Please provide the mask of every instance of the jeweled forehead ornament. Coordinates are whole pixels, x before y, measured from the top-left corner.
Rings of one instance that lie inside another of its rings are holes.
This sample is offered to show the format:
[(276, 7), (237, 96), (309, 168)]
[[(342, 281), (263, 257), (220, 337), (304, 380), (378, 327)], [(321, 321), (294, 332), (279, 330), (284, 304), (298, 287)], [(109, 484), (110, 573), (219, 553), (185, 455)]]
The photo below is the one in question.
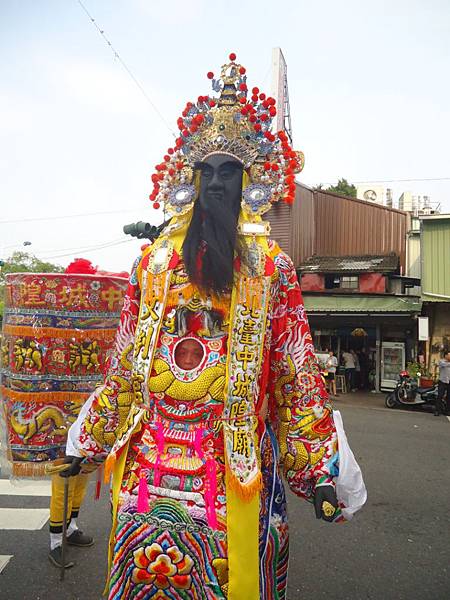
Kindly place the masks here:
[(274, 99), (265, 95), (255, 86), (248, 92), (246, 68), (236, 62), (236, 56), (233, 52), (229, 57), (230, 62), (222, 66), (220, 76), (216, 78), (211, 71), (206, 75), (212, 81), (212, 89), (217, 96), (199, 96), (196, 102), (188, 102), (177, 122), (180, 133), (173, 147), (168, 149), (163, 161), (157, 165), (152, 176), (153, 189), (150, 195), (154, 208), (159, 208), (162, 202), (169, 214), (182, 215), (191, 209), (197, 193), (194, 170), (195, 164), (215, 154), (225, 154), (233, 157), (241, 162), (248, 177), (243, 192), (242, 208), (250, 215), (259, 215), (269, 210), (271, 203), (282, 200), (289, 204), (293, 203), (295, 196), (295, 174), (302, 170), (304, 162), (303, 152), (294, 152), (284, 131), (272, 132), (273, 120), (277, 113)]

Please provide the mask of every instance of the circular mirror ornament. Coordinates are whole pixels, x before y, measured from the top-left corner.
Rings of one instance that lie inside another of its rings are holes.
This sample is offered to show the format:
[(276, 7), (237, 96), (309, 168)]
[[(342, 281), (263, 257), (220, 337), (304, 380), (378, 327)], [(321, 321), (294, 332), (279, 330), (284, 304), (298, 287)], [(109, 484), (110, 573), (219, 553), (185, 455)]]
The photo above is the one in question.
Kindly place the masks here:
[(191, 209), (196, 197), (196, 187), (192, 184), (180, 184), (172, 189), (169, 194), (167, 205), (167, 209), (169, 213), (176, 216), (186, 214)]
[(250, 215), (260, 215), (265, 213), (271, 208), (272, 186), (258, 183), (248, 185), (243, 192), (242, 208)]

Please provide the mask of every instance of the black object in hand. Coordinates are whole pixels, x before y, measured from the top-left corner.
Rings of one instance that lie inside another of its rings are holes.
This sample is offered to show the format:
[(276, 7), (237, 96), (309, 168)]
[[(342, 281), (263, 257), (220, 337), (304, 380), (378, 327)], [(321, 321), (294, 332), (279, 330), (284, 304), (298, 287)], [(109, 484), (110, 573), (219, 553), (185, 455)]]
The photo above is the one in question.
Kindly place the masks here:
[[(326, 521), (332, 522), (336, 516), (336, 513), (338, 509), (338, 502), (335, 489), (333, 485), (322, 485), (316, 487), (314, 498), (314, 503), (316, 518), (319, 519), (321, 518)], [(323, 503), (326, 502), (334, 508), (336, 509), (334, 513), (330, 515), (326, 515), (323, 509)]]
[(66, 456), (64, 463), (70, 465), (58, 474), (62, 477), (68, 477), (75, 476), (79, 474), (81, 470), (81, 464), (84, 458), (71, 456)]

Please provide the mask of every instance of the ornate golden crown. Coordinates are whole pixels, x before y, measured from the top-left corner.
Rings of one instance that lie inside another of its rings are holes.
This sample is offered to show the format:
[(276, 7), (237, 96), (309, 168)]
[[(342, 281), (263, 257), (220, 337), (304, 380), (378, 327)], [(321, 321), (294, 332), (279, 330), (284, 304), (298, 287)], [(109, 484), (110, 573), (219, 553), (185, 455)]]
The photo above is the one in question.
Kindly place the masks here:
[(188, 102), (177, 122), (180, 133), (173, 148), (169, 148), (163, 162), (156, 166), (156, 172), (152, 175), (153, 189), (150, 198), (158, 209), (162, 201), (173, 214), (185, 213), (192, 204), (195, 191), (193, 184), (193, 171), (195, 164), (214, 154), (228, 154), (241, 162), (249, 177), (251, 182), (244, 192), (244, 205), (250, 213), (259, 214), (271, 208), (269, 203), (283, 199), (289, 204), (295, 200), (295, 174), (302, 170), (304, 162), (303, 154), (292, 149), (284, 131), (272, 133), (272, 121), (276, 114), (275, 100), (254, 87), (248, 99), (246, 68), (236, 62), (236, 54), (229, 55), (230, 62), (222, 66), (220, 77), (216, 79), (211, 71), (207, 76), (212, 82), (213, 91), (220, 95), (216, 98), (200, 95), (196, 103)]

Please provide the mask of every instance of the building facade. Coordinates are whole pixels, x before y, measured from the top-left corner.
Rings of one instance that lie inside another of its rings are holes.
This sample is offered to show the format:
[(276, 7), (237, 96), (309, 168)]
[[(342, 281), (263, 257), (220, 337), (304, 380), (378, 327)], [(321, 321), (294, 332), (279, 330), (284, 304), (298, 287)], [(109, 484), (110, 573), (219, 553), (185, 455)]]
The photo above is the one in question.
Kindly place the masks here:
[(437, 375), (437, 364), (444, 352), (450, 350), (450, 213), (428, 216), (421, 216), (420, 221), (420, 251), (421, 285), (423, 308), (423, 315), (429, 318), (429, 338), (423, 350), (427, 365), (432, 374)]
[(269, 214), (272, 227), (272, 235), (293, 260), (299, 276), (317, 353), (331, 348), (340, 355), (342, 351), (352, 349), (361, 353), (365, 372), (360, 376), (364, 386), (377, 391), (391, 389), (395, 386), (398, 373), (417, 353), (417, 318), (421, 310), (421, 298), (408, 293), (420, 280), (406, 275), (407, 258), (406, 236), (410, 228), (410, 217), (407, 213), (372, 202), (353, 199), (322, 191), (315, 191), (298, 184), (296, 203), (291, 207), (281, 204), (274, 207)]

